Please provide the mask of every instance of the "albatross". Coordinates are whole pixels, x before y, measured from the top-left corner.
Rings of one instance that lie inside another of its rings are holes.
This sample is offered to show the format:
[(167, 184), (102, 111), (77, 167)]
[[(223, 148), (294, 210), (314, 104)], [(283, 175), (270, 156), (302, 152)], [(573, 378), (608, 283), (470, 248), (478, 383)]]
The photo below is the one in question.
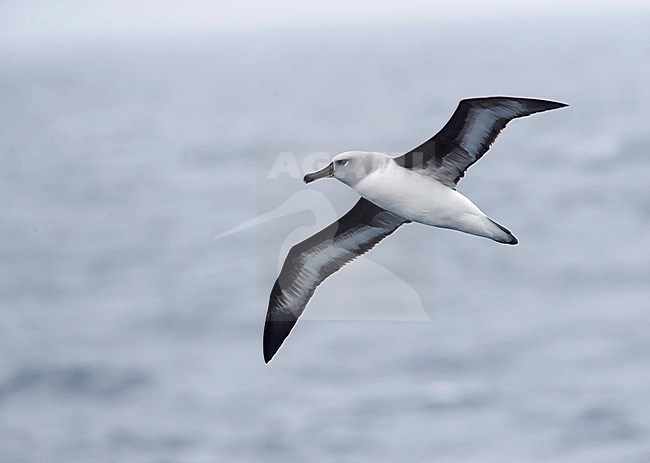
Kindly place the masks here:
[(485, 154), (507, 123), (514, 119), (567, 106), (563, 103), (538, 99), (511, 97), (485, 97), (461, 100), (451, 118), (437, 134), (412, 150), (398, 157), (392, 157), (381, 152), (349, 151), (336, 155), (330, 163), (320, 170), (305, 175), (304, 182), (309, 183), (322, 178), (334, 178), (354, 189), (361, 197), (349, 211), (335, 222), (291, 248), (271, 292), (264, 328), (263, 341), (264, 360), (267, 364), (276, 353), (293, 328), (319, 284), (346, 264), (365, 253), (404, 224), (415, 222), (487, 238), (503, 244), (514, 245), (519, 242), (508, 229), (491, 219), (469, 199), (456, 190), (456, 186), (467, 170)]

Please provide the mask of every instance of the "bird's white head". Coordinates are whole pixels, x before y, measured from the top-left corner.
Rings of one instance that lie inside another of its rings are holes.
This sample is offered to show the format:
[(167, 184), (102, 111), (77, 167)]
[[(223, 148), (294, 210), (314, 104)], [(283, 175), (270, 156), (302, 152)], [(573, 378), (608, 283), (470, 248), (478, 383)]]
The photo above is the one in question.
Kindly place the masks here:
[(358, 151), (348, 151), (339, 154), (334, 157), (331, 163), (326, 166), (322, 169), (305, 175), (304, 182), (309, 183), (321, 178), (334, 177), (342, 182), (351, 186), (357, 183), (362, 179), (383, 166), (391, 159), (388, 155), (376, 152)]

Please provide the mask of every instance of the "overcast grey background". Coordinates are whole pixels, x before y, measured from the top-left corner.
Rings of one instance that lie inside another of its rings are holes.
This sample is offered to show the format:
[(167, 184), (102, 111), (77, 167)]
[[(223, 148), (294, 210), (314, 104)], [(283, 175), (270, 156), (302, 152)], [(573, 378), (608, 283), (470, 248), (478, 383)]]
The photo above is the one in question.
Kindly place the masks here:
[[(650, 41), (648, 8), (641, 2), (588, 3), (532, 2), (525, 8), (512, 3), (412, 3), (405, 7), (311, 3), (305, 6), (283, 2), (154, 3), (150, 2), (3, 2), (0, 6), (0, 257), (0, 462), (211, 462), (397, 461), (475, 462), (650, 462), (650, 233), (650, 134)], [(509, 248), (487, 240), (417, 225), (405, 226), (369, 254), (329, 279), (316, 294), (306, 314), (270, 366), (262, 361), (261, 332), (269, 294), (285, 249), (355, 203), (355, 193), (336, 181), (305, 185), (293, 174), (270, 175), (281, 153), (288, 153), (302, 172), (315, 154), (365, 148), (397, 154), (415, 146), (442, 126), (462, 97), (497, 94), (547, 98), (571, 103), (571, 107), (515, 121), (462, 182), (460, 190), (519, 238), (521, 245)], [(271, 210), (276, 218), (215, 241), (214, 237)]]

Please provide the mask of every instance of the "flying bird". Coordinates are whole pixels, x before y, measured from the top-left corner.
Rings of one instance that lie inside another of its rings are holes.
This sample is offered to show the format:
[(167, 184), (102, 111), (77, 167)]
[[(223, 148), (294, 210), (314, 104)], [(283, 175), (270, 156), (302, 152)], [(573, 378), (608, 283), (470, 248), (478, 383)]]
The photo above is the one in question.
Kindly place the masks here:
[(271, 360), (293, 328), (319, 284), (346, 264), (365, 253), (404, 224), (416, 222), (437, 227), (455, 230), (490, 239), (503, 244), (515, 245), (519, 242), (509, 230), (491, 219), (470, 200), (456, 190), (456, 186), (468, 168), (484, 155), (508, 122), (516, 118), (567, 106), (563, 103), (536, 99), (512, 97), (485, 97), (462, 100), (445, 126), (433, 137), (407, 153), (397, 157), (377, 152), (351, 151), (340, 153), (323, 169), (305, 175), (304, 182), (309, 183), (322, 178), (335, 178), (353, 188), (361, 197), (352, 209), (335, 222), (291, 248), (271, 292), (264, 328), (263, 351), (266, 364)]

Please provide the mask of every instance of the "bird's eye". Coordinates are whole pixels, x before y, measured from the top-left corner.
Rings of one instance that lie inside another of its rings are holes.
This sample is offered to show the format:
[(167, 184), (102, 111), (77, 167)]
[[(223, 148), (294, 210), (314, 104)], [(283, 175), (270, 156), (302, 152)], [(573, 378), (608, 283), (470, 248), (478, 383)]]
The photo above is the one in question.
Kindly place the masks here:
[(338, 163), (338, 164), (342, 166), (344, 166), (348, 164), (349, 160), (340, 160), (336, 162)]

